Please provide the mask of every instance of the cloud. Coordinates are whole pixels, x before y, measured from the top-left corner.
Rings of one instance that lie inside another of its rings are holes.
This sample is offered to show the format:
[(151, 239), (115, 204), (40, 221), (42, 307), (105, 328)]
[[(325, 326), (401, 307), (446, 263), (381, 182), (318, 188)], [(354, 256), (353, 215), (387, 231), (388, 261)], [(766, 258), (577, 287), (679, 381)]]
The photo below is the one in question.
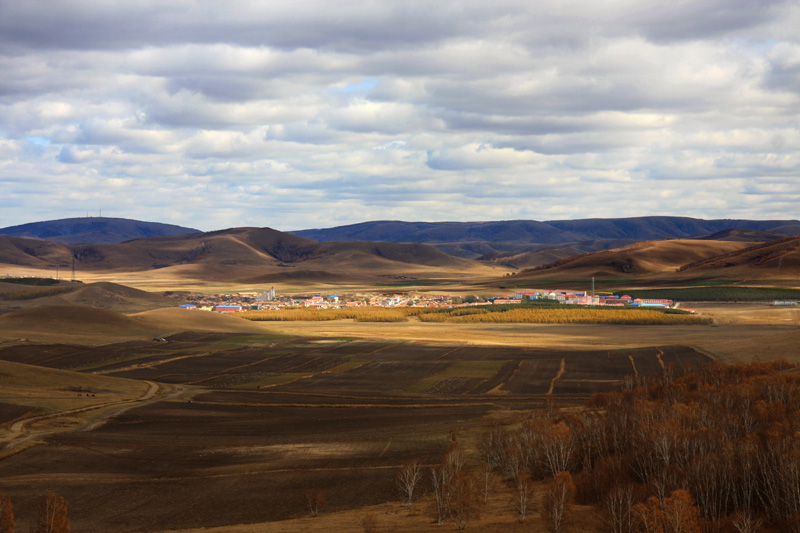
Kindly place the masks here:
[(0, 3), (0, 197), (5, 197), (0, 226), (95, 212), (182, 224), (203, 229), (250, 225), (295, 229), (389, 218), (413, 220), (547, 219), (664, 214), (709, 217), (795, 218), (800, 191), (800, 126), (800, 7), (793, 1), (698, 0), (661, 3), (649, 0), (581, 1), (417, 2), (347, 1), (325, 10), (308, 1), (257, 3), (196, 1), (116, 3), (88, 0), (55, 3), (35, 0)]

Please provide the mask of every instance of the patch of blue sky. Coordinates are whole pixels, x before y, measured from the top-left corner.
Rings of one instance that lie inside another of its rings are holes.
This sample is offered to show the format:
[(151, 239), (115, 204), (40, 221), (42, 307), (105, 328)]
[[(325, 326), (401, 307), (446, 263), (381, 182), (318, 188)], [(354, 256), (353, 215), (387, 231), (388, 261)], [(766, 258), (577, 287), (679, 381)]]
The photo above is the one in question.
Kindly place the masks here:
[(371, 78), (365, 78), (358, 83), (349, 85), (341, 88), (332, 88), (331, 91), (338, 93), (346, 93), (365, 92), (370, 90), (377, 86), (379, 80), (369, 77)]
[(37, 136), (31, 136), (26, 138), (27, 141), (33, 144), (40, 146), (47, 146), (51, 144), (51, 140), (45, 137)]

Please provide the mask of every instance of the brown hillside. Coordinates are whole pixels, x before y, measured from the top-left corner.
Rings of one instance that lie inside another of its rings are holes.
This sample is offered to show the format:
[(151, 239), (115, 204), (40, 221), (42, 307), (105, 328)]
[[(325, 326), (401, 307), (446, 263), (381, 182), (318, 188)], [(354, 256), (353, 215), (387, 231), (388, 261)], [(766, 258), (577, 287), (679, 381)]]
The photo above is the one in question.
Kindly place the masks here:
[(55, 270), (56, 266), (66, 268), (71, 266), (71, 253), (68, 246), (51, 242), (31, 239), (14, 238), (0, 235), (0, 263), (39, 268), (43, 268)]
[(718, 241), (678, 239), (659, 241), (647, 241), (616, 249), (591, 253), (563, 260), (515, 275), (512, 279), (542, 278), (549, 279), (567, 276), (572, 278), (593, 276), (600, 277), (640, 277), (652, 275), (664, 276), (675, 273), (684, 265), (740, 250), (751, 244), (734, 241)]
[(0, 249), (0, 260), (6, 264), (51, 269), (57, 264), (70, 265), (74, 255), (78, 272), (136, 272), (162, 270), (166, 277), (193, 278), (204, 280), (239, 280), (285, 273), (288, 267), (311, 272), (318, 271), (355, 280), (382, 274), (469, 275), (490, 275), (498, 270), (470, 260), (455, 258), (428, 245), (391, 243), (339, 242), (320, 243), (267, 228), (238, 228), (229, 230), (180, 236), (139, 239), (119, 244), (68, 246), (56, 245), (44, 246), (41, 241), (6, 238), (4, 248)]
[(88, 306), (68, 305), (52, 305), (19, 310), (0, 316), (0, 333), (7, 333), (12, 332), (17, 336), (24, 336), (28, 333), (45, 332), (54, 335), (88, 334), (97, 333), (112, 335), (141, 335), (151, 330), (137, 321), (120, 313)]
[[(38, 287), (25, 285), (1, 284), (17, 287), (17, 290), (8, 290), (4, 287), (0, 287), (0, 313), (21, 309), (42, 306), (65, 305), (80, 305), (106, 309), (122, 313), (139, 312), (156, 308), (176, 306), (181, 302), (159, 295), (110, 282), (91, 283), (86, 285), (63, 282), (53, 287)], [(23, 299), (15, 295), (30, 296)]]
[(683, 265), (682, 272), (691, 275), (712, 273), (720, 277), (740, 277), (748, 279), (800, 279), (800, 236), (794, 236), (756, 245)]
[(60, 297), (67, 302), (73, 304), (97, 307), (123, 313), (137, 312), (165, 307), (173, 307), (181, 303), (166, 297), (126, 286), (108, 282), (99, 282), (86, 285), (73, 292), (64, 295)]
[(241, 333), (263, 333), (268, 330), (264, 324), (243, 319), (238, 317), (206, 311), (175, 308), (163, 308), (131, 315), (131, 319), (148, 328), (160, 331), (165, 335), (173, 332), (190, 331)]
[(50, 305), (16, 311), (0, 316), (0, 340), (15, 341), (22, 339), (40, 342), (64, 342), (94, 344), (116, 341), (123, 339), (148, 339), (165, 336), (184, 331), (201, 331), (243, 333), (264, 333), (270, 330), (262, 324), (235, 317), (205, 311), (180, 309), (175, 307), (158, 309), (127, 316), (113, 311), (80, 305)]

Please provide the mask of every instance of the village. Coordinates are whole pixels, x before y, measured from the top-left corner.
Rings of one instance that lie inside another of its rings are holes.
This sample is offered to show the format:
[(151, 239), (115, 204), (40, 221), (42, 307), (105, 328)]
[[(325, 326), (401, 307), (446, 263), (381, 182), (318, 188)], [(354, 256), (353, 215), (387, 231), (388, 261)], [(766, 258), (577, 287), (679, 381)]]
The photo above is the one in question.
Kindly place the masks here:
[(646, 307), (667, 308), (673, 306), (673, 301), (668, 299), (649, 299), (633, 298), (628, 295), (592, 295), (586, 291), (562, 290), (517, 290), (513, 296), (447, 295), (402, 294), (386, 295), (361, 295), (345, 296), (316, 294), (312, 295), (277, 296), (274, 286), (268, 290), (260, 292), (242, 292), (230, 294), (194, 294), (181, 297), (188, 302), (179, 307), (189, 310), (195, 309), (225, 313), (235, 313), (252, 310), (275, 310), (296, 308), (336, 309), (358, 307), (401, 307), (452, 308), (489, 305), (515, 305), (551, 302), (556, 304), (571, 305), (629, 307)]

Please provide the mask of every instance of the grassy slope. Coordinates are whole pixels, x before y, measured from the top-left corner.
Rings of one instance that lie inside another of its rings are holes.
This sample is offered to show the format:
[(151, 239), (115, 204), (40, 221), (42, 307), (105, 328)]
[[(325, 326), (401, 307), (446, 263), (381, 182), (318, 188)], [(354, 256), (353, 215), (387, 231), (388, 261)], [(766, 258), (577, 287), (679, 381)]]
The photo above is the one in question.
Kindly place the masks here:
[[(0, 360), (0, 402), (21, 405), (35, 406), (43, 413), (49, 413), (111, 401), (138, 397), (147, 391), (149, 385), (140, 381), (60, 370), (4, 361)], [(90, 398), (84, 396), (78, 397), (78, 390), (91, 391), (97, 396)]]

